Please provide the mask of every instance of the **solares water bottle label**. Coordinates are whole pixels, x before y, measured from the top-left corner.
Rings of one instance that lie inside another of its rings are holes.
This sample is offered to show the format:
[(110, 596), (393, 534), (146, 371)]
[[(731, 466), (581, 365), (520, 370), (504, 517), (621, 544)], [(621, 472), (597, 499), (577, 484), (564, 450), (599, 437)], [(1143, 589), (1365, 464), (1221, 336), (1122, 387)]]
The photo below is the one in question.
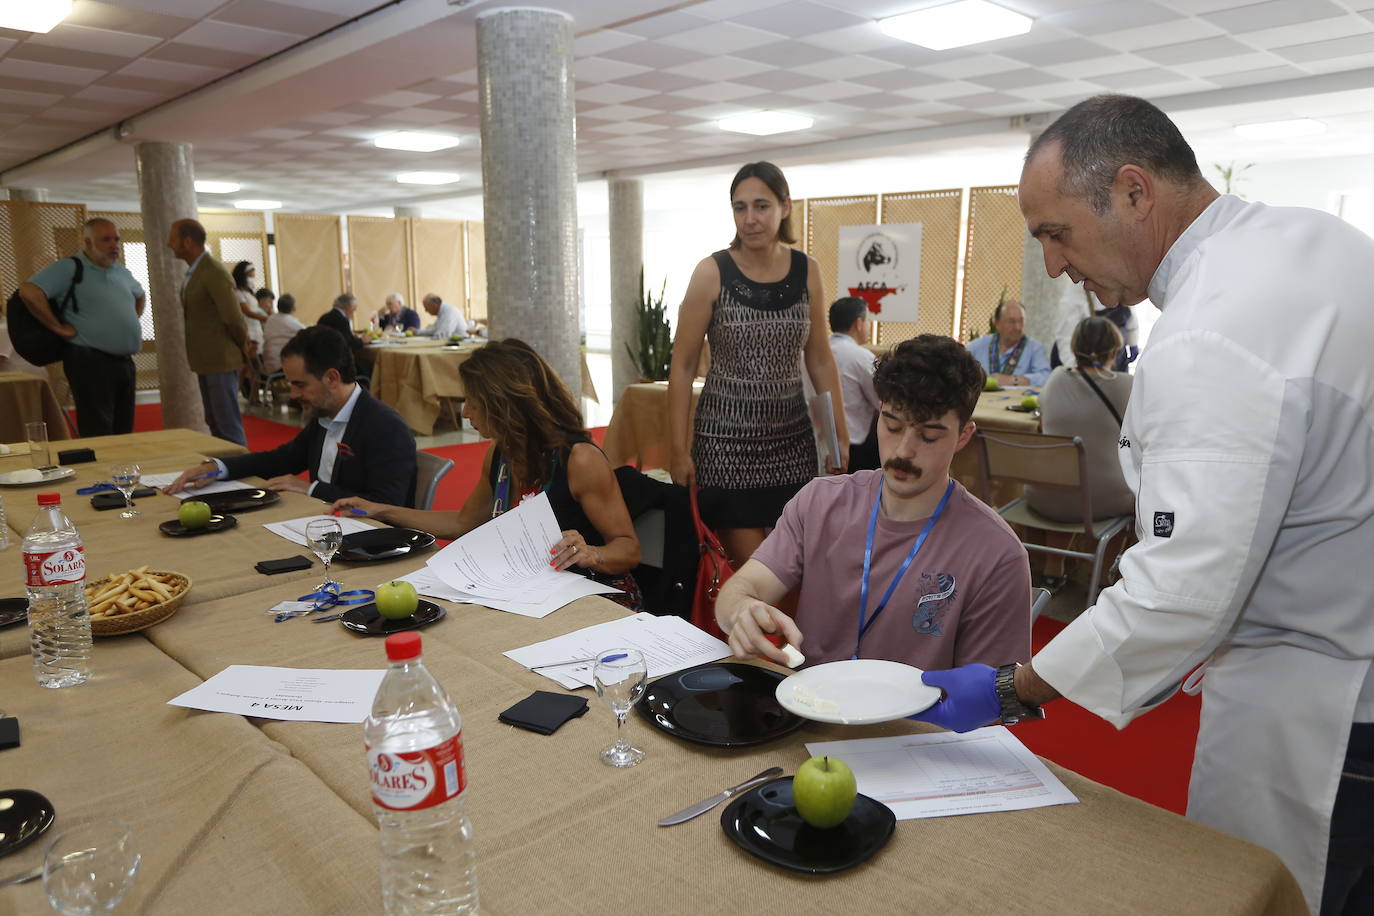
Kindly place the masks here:
[(460, 733), (428, 750), (400, 753), (390, 753), (367, 748), (371, 776), (373, 799), (376, 804), (392, 810), (419, 810), (441, 804), (460, 794), (467, 787), (461, 737)]
[(84, 547), (63, 548), (50, 553), (24, 553), (24, 559), (27, 585), (32, 587), (61, 585), (82, 582), (85, 577)]

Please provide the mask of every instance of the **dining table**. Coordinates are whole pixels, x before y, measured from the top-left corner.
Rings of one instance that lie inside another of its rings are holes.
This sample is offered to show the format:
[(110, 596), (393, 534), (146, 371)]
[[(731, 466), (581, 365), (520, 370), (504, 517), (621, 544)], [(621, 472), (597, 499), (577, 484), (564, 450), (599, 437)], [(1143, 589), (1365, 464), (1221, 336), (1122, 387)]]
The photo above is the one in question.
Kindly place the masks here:
[[(1306, 912), (1296, 881), (1272, 852), (1139, 801), (1047, 761), (1077, 803), (1020, 811), (898, 821), (891, 839), (872, 858), (845, 871), (821, 875), (793, 871), (753, 857), (725, 835), (719, 809), (675, 827), (656, 827), (658, 819), (774, 765), (792, 774), (808, 757), (807, 742), (931, 733), (936, 727), (907, 720), (855, 727), (812, 723), (763, 743), (730, 748), (690, 743), (633, 714), (623, 730), (647, 756), (627, 770), (603, 766), (598, 753), (616, 734), (615, 716), (584, 687), (591, 709), (548, 736), (500, 723), (498, 713), (537, 690), (566, 691), (502, 653), (626, 615), (625, 609), (597, 595), (576, 600), (542, 619), (436, 599), (446, 616), (421, 630), (425, 663), (460, 709), (469, 784), (464, 804), (473, 824), (481, 908), (487, 914), (601, 913), (610, 907), (654, 913), (717, 912), (752, 907), (819, 913), (1102, 913), (1295, 914)], [(263, 527), (263, 521), (318, 513), (323, 504), (302, 494), (284, 493), (279, 503), (242, 515), (230, 531), (178, 540), (160, 533), (158, 523), (176, 516), (177, 499), (159, 494), (139, 500), (139, 519), (91, 511), (75, 490), (105, 473), (97, 464), (54, 486), (82, 532), (91, 573), (146, 563), (183, 573), (194, 583), (175, 615), (141, 632), (94, 642), (91, 680), (77, 688), (43, 689), (34, 682), (22, 623), (0, 631), (0, 706), (20, 721), (22, 745), (0, 752), (0, 788), (40, 791), (57, 811), (49, 835), (0, 859), (0, 880), (41, 863), (46, 841), (86, 817), (118, 817), (130, 823), (143, 860), (133, 890), (118, 912), (158, 914), (271, 912), (380, 913), (379, 838), (373, 815), (361, 725), (287, 721), (181, 708), (167, 702), (234, 664), (341, 670), (385, 669), (382, 640), (302, 617), (277, 623), (267, 609), (311, 590), (321, 568), (268, 578), (253, 571), (253, 560), (306, 552)], [(109, 437), (96, 450), (162, 469), (210, 449), (198, 434), (167, 430), (165, 438)], [(343, 588), (368, 588), (423, 566), (429, 553), (334, 566)], [(44, 911), (42, 882), (0, 888), (0, 916)], [(23, 593), (19, 550), (0, 551), (0, 598)], [(21, 531), (29, 513), (9, 513), (10, 528)]]
[(4, 371), (0, 373), (0, 442), (6, 443), (26, 439), (26, 424), (38, 421), (46, 422), (49, 441), (71, 439), (66, 416), (47, 379), (26, 372)]
[(396, 337), (388, 335), (367, 345), (367, 349), (375, 355), (372, 368), (370, 391), (377, 398), (397, 410), (410, 429), (417, 435), (431, 435), (447, 398), (450, 402), (461, 400), (465, 394), (458, 368), (486, 341), (476, 340), (459, 344), (427, 337)]

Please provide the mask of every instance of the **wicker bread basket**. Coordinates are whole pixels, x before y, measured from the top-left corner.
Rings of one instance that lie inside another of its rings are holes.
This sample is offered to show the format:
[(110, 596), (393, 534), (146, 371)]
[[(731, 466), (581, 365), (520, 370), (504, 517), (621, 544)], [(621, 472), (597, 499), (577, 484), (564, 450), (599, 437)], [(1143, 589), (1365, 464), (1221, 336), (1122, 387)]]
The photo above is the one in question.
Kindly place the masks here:
[[(166, 620), (179, 609), (192, 584), (191, 580), (185, 575), (171, 571), (151, 570), (150, 574), (171, 577), (172, 581), (167, 586), (173, 590), (173, 598), (139, 611), (108, 617), (91, 617), (92, 636), (101, 637), (122, 635), (142, 630)], [(89, 583), (89, 587), (99, 587), (119, 573)]]

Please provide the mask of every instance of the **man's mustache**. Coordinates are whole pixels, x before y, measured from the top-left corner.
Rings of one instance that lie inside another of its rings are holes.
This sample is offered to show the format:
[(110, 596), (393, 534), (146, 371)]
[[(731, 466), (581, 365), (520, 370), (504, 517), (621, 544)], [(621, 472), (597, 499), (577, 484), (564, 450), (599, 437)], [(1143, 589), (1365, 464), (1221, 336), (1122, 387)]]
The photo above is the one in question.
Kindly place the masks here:
[(912, 464), (905, 459), (898, 457), (894, 457), (887, 460), (884, 464), (884, 469), (891, 469), (910, 474), (917, 477), (921, 476), (921, 469)]

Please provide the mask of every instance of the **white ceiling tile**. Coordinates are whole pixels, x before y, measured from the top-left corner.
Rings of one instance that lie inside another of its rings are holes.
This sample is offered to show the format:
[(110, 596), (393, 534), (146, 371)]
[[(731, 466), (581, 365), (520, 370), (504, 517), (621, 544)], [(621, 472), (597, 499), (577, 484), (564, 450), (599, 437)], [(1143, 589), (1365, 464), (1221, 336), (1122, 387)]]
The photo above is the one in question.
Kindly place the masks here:
[(1097, 42), (1118, 50), (1133, 51), (1143, 48), (1156, 47), (1173, 42), (1183, 42), (1222, 35), (1223, 31), (1219, 27), (1198, 18), (1188, 18), (1158, 25), (1123, 30), (1094, 36)]
[(1039, 100), (1060, 98), (1078, 95), (1085, 97), (1101, 92), (1102, 87), (1100, 83), (1075, 79), (1020, 88), (1010, 88), (1005, 90), (1010, 94), (1026, 98)]
[(858, 54), (852, 54), (799, 65), (789, 69), (795, 72), (822, 79), (851, 79), (900, 69), (897, 65)]
[(35, 35), (26, 40), (31, 44), (44, 45), (94, 53), (130, 57), (135, 57), (160, 44), (162, 39), (150, 36), (68, 24), (63, 23), (47, 34)]
[(1266, 49), (1348, 36), (1369, 31), (1374, 27), (1364, 16), (1340, 16), (1275, 28), (1247, 32), (1241, 37), (1245, 44), (1258, 49)]
[(839, 52), (862, 54), (881, 49), (886, 49), (908, 44), (892, 38), (882, 31), (875, 22), (808, 35), (798, 39), (806, 43)]
[(317, 125), (338, 126), (355, 123), (366, 119), (365, 115), (354, 114), (337, 111), (328, 111), (309, 114), (301, 117), (301, 121)]
[(1045, 67), (1077, 61), (1105, 57), (1112, 53), (1112, 49), (1096, 42), (1080, 39), (1072, 39), (1007, 50), (1005, 56), (1036, 66)]
[(734, 56), (719, 56), (677, 66), (665, 68), (664, 72), (703, 80), (730, 81), (752, 76), (762, 72), (775, 69), (769, 65)]
[(409, 122), (421, 126), (426, 126), (442, 124), (459, 120), (464, 117), (461, 113), (451, 111), (418, 107), (412, 107), (397, 112), (397, 115)]
[(862, 95), (877, 94), (871, 87), (840, 81), (832, 81), (799, 88), (792, 90), (790, 94), (809, 101), (835, 101)]
[(442, 96), (419, 92), (400, 90), (364, 99), (365, 104), (377, 105), (392, 108), (406, 108), (422, 105), (427, 102), (438, 100)]
[(42, 118), (68, 121), (79, 123), (108, 123), (112, 120), (110, 112), (85, 109), (80, 109), (57, 105), (42, 113)]
[(659, 114), (656, 110), (637, 106), (619, 105), (614, 105), (582, 111), (578, 113), (578, 117), (609, 121), (624, 121)]
[(1275, 28), (1344, 15), (1345, 11), (1328, 0), (1268, 0), (1266, 2), (1239, 4), (1232, 8), (1202, 14), (1205, 19), (1230, 33), (1239, 34), (1252, 30)]
[(1281, 65), (1285, 62), (1276, 55), (1259, 51), (1231, 56), (1180, 63), (1171, 65), (1173, 70), (1195, 78), (1211, 78), (1219, 74), (1238, 73)]
[(948, 79), (972, 79), (984, 75), (998, 73), (1025, 67), (1022, 61), (991, 54), (980, 54), (916, 68), (921, 72)]
[(574, 77), (580, 82), (611, 82), (648, 71), (648, 67), (593, 56), (575, 61), (573, 68)]
[(783, 36), (759, 29), (727, 22), (714, 22), (683, 32), (660, 36), (658, 40), (664, 43), (691, 50), (710, 49), (718, 53), (731, 54), (778, 41)]
[(638, 122), (612, 122), (603, 124), (595, 124), (584, 128), (590, 132), (627, 135), (631, 134), (650, 133), (661, 129), (658, 125), (646, 124)]
[(689, 8), (693, 15), (713, 20), (722, 20), (731, 19), (742, 14), (749, 13), (762, 9), (779, 6), (780, 0), (706, 0), (706, 2), (695, 4)]
[(574, 42), (574, 53), (576, 57), (594, 56), (643, 41), (641, 36), (609, 29), (602, 29), (576, 38)]
[(1071, 79), (1091, 79), (1099, 75), (1140, 69), (1149, 65), (1149, 62), (1133, 54), (1124, 53), (1067, 63), (1043, 65), (1043, 69), (1058, 76)]
[(1245, 1), (1243, 0), (1156, 0), (1160, 4), (1186, 15), (1197, 15), (1236, 7)]
[(664, 13), (646, 15), (636, 20), (622, 23), (619, 27), (621, 31), (632, 33), (643, 38), (658, 39), (664, 36), (687, 32), (708, 25), (712, 21), (688, 12), (671, 10)]
[(728, 82), (708, 83), (675, 91), (669, 95), (704, 101), (723, 102), (739, 99), (758, 94), (757, 88)]
[[(159, 96), (152, 93), (133, 90), (119, 89), (97, 85), (85, 87), (73, 94), (73, 98), (93, 101), (135, 105), (147, 105), (160, 100)], [(13, 97), (17, 94), (7, 90), (4, 94), (8, 99)], [(19, 93), (19, 95), (30, 95), (27, 93)]]
[(227, 70), (166, 61), (160, 61), (143, 58), (135, 61), (120, 69), (118, 73), (132, 76), (165, 80), (172, 82), (201, 84), (226, 74)]
[(577, 90), (576, 95), (578, 102), (592, 102), (602, 105), (611, 105), (623, 103), (655, 94), (656, 90), (635, 87), (612, 83), (604, 83)]
[(118, 5), (148, 12), (190, 18), (199, 18), (207, 15), (224, 4), (224, 0), (120, 0)]
[(211, 20), (203, 20), (175, 37), (176, 43), (206, 47), (260, 56), (270, 55), (300, 41), (300, 35), (273, 31)]
[(1046, 17), (1046, 24), (1086, 35), (1092, 35), (1158, 24), (1176, 20), (1180, 17), (1176, 11), (1147, 0), (1112, 0), (1090, 6)]
[(1209, 38), (1171, 43), (1162, 46), (1136, 49), (1134, 53), (1155, 63), (1167, 65), (1215, 60), (1221, 58), (1246, 54), (1251, 50), (1248, 46), (1226, 36), (1215, 36)]
[(1272, 49), (1273, 53), (1287, 60), (1303, 64), (1312, 64), (1331, 61), (1342, 58), (1365, 54), (1374, 51), (1374, 32), (1323, 41), (1292, 45)]
[(1264, 83), (1295, 78), (1305, 75), (1304, 72), (1290, 65), (1281, 65), (1234, 73), (1214, 74), (1207, 77), (1212, 82), (1222, 87), (1256, 85)]
[(88, 68), (13, 59), (0, 60), (0, 77), (8, 77), (79, 86), (88, 84), (105, 75), (106, 71)]
[(897, 90), (895, 94), (909, 97), (914, 99), (936, 101), (975, 93), (983, 90), (983, 87), (971, 82), (954, 80), (920, 87), (910, 90)]
[(865, 24), (865, 19), (834, 7), (821, 5), (803, 0), (793, 0), (767, 9), (743, 13), (731, 18), (734, 22), (793, 37)]

